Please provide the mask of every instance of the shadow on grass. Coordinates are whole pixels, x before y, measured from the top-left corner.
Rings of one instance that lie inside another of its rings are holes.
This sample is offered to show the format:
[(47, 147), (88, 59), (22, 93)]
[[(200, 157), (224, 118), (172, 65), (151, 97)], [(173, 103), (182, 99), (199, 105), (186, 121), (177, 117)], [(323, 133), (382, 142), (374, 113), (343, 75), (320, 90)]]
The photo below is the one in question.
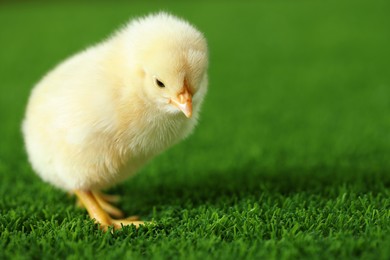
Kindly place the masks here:
[[(115, 192), (132, 199), (132, 208), (136, 207), (145, 208), (145, 206), (182, 205), (188, 203), (194, 206), (205, 204), (217, 204), (230, 201), (233, 205), (235, 200), (239, 200), (248, 197), (260, 197), (264, 194), (270, 194), (278, 196), (291, 197), (298, 193), (313, 194), (326, 198), (333, 198), (346, 191), (360, 194), (369, 193), (376, 194), (384, 191), (390, 184), (390, 175), (387, 170), (379, 171), (369, 169), (341, 166), (334, 167), (322, 166), (307, 168), (286, 168), (281, 170), (263, 169), (256, 168), (254, 163), (249, 163), (244, 167), (225, 172), (211, 171), (188, 180), (182, 179), (176, 180), (172, 178), (158, 182), (141, 183), (147, 179), (138, 180), (134, 183), (130, 182), (115, 188)], [(168, 176), (169, 173), (160, 173), (163, 175)]]

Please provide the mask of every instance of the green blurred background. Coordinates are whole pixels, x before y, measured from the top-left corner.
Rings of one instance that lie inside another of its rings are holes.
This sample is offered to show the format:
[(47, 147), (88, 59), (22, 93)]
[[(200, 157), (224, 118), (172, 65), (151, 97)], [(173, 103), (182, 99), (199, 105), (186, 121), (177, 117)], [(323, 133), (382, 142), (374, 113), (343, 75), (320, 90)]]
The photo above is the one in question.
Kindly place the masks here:
[[(152, 217), (151, 207), (160, 205), (158, 219), (173, 215), (180, 218), (181, 214), (176, 215), (167, 209), (177, 206), (176, 210), (189, 201), (199, 205), (206, 204), (223, 214), (225, 205), (235, 206), (243, 198), (255, 203), (264, 191), (279, 192), (289, 200), (289, 194), (300, 196), (302, 204), (312, 194), (322, 194), (324, 200), (333, 194), (337, 197), (341, 186), (346, 194), (355, 193), (357, 199), (368, 194), (377, 194), (383, 199), (371, 206), (388, 215), (390, 175), (390, 19), (390, 1), (306, 1), (272, 1), (142, 1), (50, 2), (0, 2), (0, 201), (2, 205), (3, 224), (19, 217), (18, 211), (34, 202), (20, 195), (31, 197), (32, 193), (40, 203), (34, 210), (54, 213), (44, 206), (51, 203), (58, 205), (57, 211), (72, 205), (72, 201), (41, 182), (32, 172), (26, 160), (21, 137), (20, 126), (26, 102), (31, 88), (46, 72), (65, 58), (105, 38), (131, 18), (164, 9), (188, 20), (205, 33), (210, 48), (210, 87), (199, 125), (193, 136), (161, 156), (143, 169), (141, 174), (114, 190), (127, 194), (139, 193), (140, 201), (123, 205), (129, 211), (139, 211), (143, 216)], [(379, 227), (385, 233), (389, 231), (389, 223), (383, 214), (384, 221)], [(373, 238), (359, 233), (366, 243)], [(6, 216), (10, 209), (16, 210), (15, 216)], [(35, 218), (44, 221), (48, 216), (42, 214)], [(318, 235), (318, 241), (330, 237)], [(319, 247), (312, 254), (321, 252), (319, 241)], [(349, 214), (347, 210), (338, 214)]]
[(237, 156), (252, 159), (262, 158), (258, 163), (265, 164), (264, 160), (275, 160), (275, 152), (288, 161), (291, 156), (299, 160), (299, 164), (306, 163), (308, 159), (327, 161), (340, 160), (353, 154), (363, 157), (374, 152), (386, 158), (389, 153), (389, 89), (390, 35), (387, 1), (367, 3), (363, 1), (332, 1), (325, 3), (317, 1), (229, 1), (169, 2), (161, 3), (121, 2), (115, 3), (98, 1), (93, 3), (65, 2), (52, 3), (38, 2), (7, 3), (0, 6), (1, 49), (1, 113), (3, 144), (1, 155), (7, 158), (16, 152), (20, 154), (20, 145), (7, 145), (19, 139), (19, 125), (30, 89), (48, 70), (65, 58), (106, 37), (130, 18), (163, 9), (186, 18), (204, 31), (210, 45), (210, 92), (205, 105), (202, 123), (197, 134), (206, 147), (211, 144), (221, 151), (216, 160), (235, 161)]

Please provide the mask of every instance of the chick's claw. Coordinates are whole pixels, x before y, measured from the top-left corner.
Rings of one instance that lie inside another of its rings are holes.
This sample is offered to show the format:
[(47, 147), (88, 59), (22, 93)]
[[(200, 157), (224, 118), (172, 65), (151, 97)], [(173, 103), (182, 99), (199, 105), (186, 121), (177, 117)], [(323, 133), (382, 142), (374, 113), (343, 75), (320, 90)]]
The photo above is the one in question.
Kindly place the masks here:
[(137, 228), (141, 225), (144, 225), (145, 223), (144, 221), (134, 220), (129, 220), (129, 218), (125, 218), (127, 219), (112, 219), (112, 224), (110, 224), (114, 226), (114, 229), (121, 229), (123, 225), (124, 226), (133, 225)]
[(119, 214), (124, 215), (121, 211), (115, 207), (111, 205), (100, 196), (98, 192), (77, 190), (74, 192), (78, 198), (80, 203), (85, 207), (89, 214), (89, 216), (97, 222), (104, 231), (108, 231), (108, 227), (112, 226), (116, 229), (120, 229), (124, 226), (129, 225), (134, 225), (137, 227), (140, 225), (144, 224), (144, 222), (139, 220), (139, 216), (133, 216), (123, 219), (114, 219), (109, 216), (112, 215), (114, 216)]

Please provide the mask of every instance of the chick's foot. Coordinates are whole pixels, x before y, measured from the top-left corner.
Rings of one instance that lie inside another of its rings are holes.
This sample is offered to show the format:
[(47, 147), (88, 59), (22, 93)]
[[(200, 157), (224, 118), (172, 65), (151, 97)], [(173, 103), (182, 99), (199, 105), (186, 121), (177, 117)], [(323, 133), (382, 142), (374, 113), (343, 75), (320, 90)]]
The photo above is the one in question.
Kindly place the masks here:
[[(123, 226), (130, 225), (134, 225), (137, 227), (140, 225), (144, 224), (144, 222), (139, 220), (139, 216), (132, 216), (127, 218), (121, 219), (114, 219), (110, 217), (111, 216), (123, 218), (123, 212), (118, 209), (110, 204), (109, 201), (110, 199), (115, 198), (114, 197), (97, 192), (77, 190), (74, 192), (79, 199), (79, 203), (83, 205), (87, 209), (89, 216), (97, 222), (103, 230), (107, 231), (108, 227), (112, 226), (116, 229), (121, 229), (123, 224)], [(117, 201), (116, 196), (115, 199)]]

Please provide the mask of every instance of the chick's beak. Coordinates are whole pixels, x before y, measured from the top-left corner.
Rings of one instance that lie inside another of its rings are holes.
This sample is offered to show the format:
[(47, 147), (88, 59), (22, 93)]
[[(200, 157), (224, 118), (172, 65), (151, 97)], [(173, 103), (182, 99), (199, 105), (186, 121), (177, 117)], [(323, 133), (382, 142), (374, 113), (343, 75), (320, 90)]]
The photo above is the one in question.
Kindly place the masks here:
[(170, 99), (170, 103), (182, 111), (187, 118), (190, 118), (192, 115), (192, 96), (187, 87), (184, 87), (184, 90), (180, 93), (178, 94), (176, 98), (172, 98)]

